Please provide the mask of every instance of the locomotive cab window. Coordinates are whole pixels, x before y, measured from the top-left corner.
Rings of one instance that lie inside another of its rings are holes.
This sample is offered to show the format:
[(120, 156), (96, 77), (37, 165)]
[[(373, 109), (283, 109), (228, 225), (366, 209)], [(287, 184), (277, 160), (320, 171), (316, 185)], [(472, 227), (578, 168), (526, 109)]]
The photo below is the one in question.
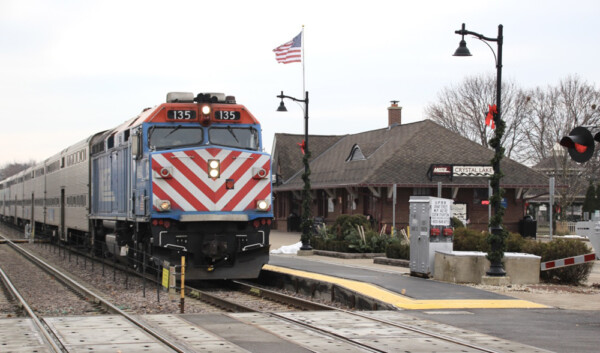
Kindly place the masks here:
[(211, 127), (209, 130), (209, 140), (211, 144), (255, 150), (258, 150), (259, 146), (258, 135), (258, 131), (251, 127), (235, 127), (228, 126), (224, 127)]
[(149, 130), (148, 137), (148, 141), (150, 148), (153, 148), (157, 150), (178, 148), (202, 144), (203, 140), (203, 129), (200, 127), (183, 127), (180, 125), (175, 126), (163, 127), (153, 127)]

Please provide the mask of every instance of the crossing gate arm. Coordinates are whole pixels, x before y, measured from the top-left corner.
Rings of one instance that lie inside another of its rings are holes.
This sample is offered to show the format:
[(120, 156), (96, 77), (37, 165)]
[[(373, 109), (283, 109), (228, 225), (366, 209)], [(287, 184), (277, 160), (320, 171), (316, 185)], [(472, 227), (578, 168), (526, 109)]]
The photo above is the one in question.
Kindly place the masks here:
[(549, 261), (541, 263), (541, 271), (543, 271), (569, 266), (581, 264), (592, 261), (596, 260), (596, 253), (589, 253), (591, 254), (580, 255), (572, 257)]

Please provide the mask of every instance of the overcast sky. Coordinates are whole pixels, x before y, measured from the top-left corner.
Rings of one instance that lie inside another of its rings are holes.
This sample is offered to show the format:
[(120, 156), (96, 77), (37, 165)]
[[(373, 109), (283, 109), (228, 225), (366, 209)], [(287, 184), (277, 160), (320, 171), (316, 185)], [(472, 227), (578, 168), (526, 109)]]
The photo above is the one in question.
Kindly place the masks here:
[(302, 107), (288, 100), (288, 113), (276, 113), (279, 92), (302, 99), (302, 63), (278, 64), (271, 49), (290, 40), (305, 27), (305, 67), (306, 87), (310, 95), (310, 134), (344, 134), (386, 127), (388, 102), (399, 99), (404, 123), (424, 120), (424, 106), (435, 101), (442, 88), (460, 84), (465, 77), (484, 74), (496, 75), (493, 54), (484, 43), (471, 37), (465, 38), (473, 57), (459, 58), (452, 56), (461, 38), (454, 33), (464, 21), (467, 29), (491, 37), (497, 37), (499, 23), (504, 25), (503, 79), (512, 80), (524, 88), (553, 85), (569, 75), (577, 75), (596, 86), (600, 79), (600, 1), (483, 1), (377, 1), (311, 1), (216, 1), (158, 1), (0, 0), (0, 165), (15, 161), (42, 160), (98, 131), (109, 129), (136, 115), (144, 108), (161, 104), (169, 91), (220, 92), (236, 96), (262, 123), (265, 149), (270, 152), (274, 133), (304, 133)]

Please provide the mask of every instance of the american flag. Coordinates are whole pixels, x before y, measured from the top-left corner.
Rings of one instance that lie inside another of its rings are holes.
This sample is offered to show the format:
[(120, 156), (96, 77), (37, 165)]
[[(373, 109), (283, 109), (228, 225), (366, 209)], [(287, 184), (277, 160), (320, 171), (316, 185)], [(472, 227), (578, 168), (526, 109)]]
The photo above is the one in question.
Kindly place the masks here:
[(302, 32), (299, 34), (290, 41), (283, 44), (273, 50), (275, 53), (277, 62), (287, 64), (287, 63), (300, 62), (302, 61), (301, 55), (302, 45)]

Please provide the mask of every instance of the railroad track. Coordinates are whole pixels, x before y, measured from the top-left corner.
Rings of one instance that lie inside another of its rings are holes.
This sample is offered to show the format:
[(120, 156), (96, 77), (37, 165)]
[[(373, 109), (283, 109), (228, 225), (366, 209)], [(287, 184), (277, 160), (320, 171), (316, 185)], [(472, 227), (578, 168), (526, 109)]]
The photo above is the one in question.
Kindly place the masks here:
[[(176, 352), (186, 352), (185, 348), (181, 347), (179, 343), (174, 342), (164, 334), (157, 331), (149, 325), (120, 309), (98, 294), (79, 283), (66, 274), (52, 266), (36, 256), (17, 245), (4, 236), (0, 235), (6, 242), (10, 246), (23, 256), (46, 272), (53, 276), (71, 290), (80, 294), (84, 298), (95, 303), (99, 304), (109, 313), (120, 316), (128, 321), (135, 326), (154, 337), (160, 342)], [(40, 329), (44, 328), (43, 319), (30, 307), (22, 296), (18, 293), (17, 289), (13, 287), (11, 291), (17, 298), (28, 314)], [(61, 352), (64, 348), (60, 348), (53, 337), (45, 328), (42, 333), (44, 337), (48, 337), (48, 341), (54, 348), (58, 348), (57, 352)], [(9, 281), (8, 276), (3, 279)]]
[[(284, 293), (258, 286), (248, 282), (225, 280), (217, 281), (218, 285), (208, 289), (201, 289), (189, 284), (185, 288), (186, 298), (196, 301), (200, 301), (211, 305), (223, 311), (230, 312), (260, 312), (283, 311), (322, 310), (332, 310), (332, 307), (312, 301), (288, 295)], [(91, 257), (87, 254), (72, 248), (66, 250), (62, 246), (58, 250), (50, 251), (40, 256), (46, 256), (50, 253), (58, 253), (63, 262), (71, 256), (64, 253), (68, 251), (73, 253), (75, 258), (70, 260), (69, 269), (73, 268), (72, 263), (80, 264), (84, 261), (78, 258), (88, 259), (90, 264), (97, 261), (109, 268), (108, 272), (117, 271), (127, 276), (143, 278), (155, 286), (161, 285), (154, 275), (135, 272), (129, 268), (116, 263), (95, 257)], [(45, 244), (41, 247), (56, 246), (55, 244)], [(181, 290), (177, 286), (176, 291)]]
[(45, 323), (38, 316), (23, 297), (21, 295), (8, 276), (0, 268), (0, 276), (10, 295), (18, 301), (19, 305), (33, 321), (38, 332), (47, 346), (51, 347), (52, 351), (59, 353), (59, 352), (63, 352), (64, 348), (56, 339)]
[[(15, 317), (20, 315), (20, 310), (15, 296), (11, 290), (10, 285), (11, 285), (10, 281), (5, 275), (3, 271), (1, 276), (0, 274), (0, 315), (3, 317)], [(0, 271), (2, 270), (0, 267)]]
[[(480, 336), (464, 333), (449, 333), (448, 327), (436, 328), (433, 323), (411, 317), (405, 313), (391, 312), (388, 318), (385, 314), (374, 312), (360, 312), (345, 310), (299, 298), (266, 288), (259, 287), (252, 283), (240, 281), (227, 281), (226, 289), (200, 289), (187, 286), (185, 291), (188, 298), (196, 298), (209, 303), (231, 313), (233, 317), (255, 326), (267, 325), (269, 330), (287, 329), (296, 331), (298, 336), (306, 335), (309, 339), (299, 343), (315, 351), (319, 351), (318, 347), (311, 346), (312, 342), (320, 342), (325, 345), (334, 343), (350, 352), (392, 352), (414, 345), (414, 341), (444, 350), (475, 352), (523, 351), (518, 343), (510, 346), (510, 342), (497, 339), (486, 343), (481, 341)], [(158, 336), (161, 325), (155, 322), (144, 330)], [(373, 333), (368, 340), (356, 333), (368, 327), (373, 327)], [(395, 341), (393, 346), (383, 343), (390, 332), (394, 333)], [(178, 352), (187, 350), (183, 345), (173, 342), (171, 349)], [(283, 331), (274, 333), (282, 337), (296, 336)], [(509, 346), (501, 347), (493, 344), (500, 341)], [(403, 315), (410, 318), (399, 320), (395, 315)], [(341, 328), (341, 322), (348, 322), (347, 327)], [(265, 304), (265, 299), (269, 300), (269, 305)], [(277, 320), (280, 325), (272, 325)]]
[[(300, 331), (304, 328), (317, 333), (315, 337), (322, 336), (330, 337), (329, 341), (336, 341), (338, 346), (343, 342), (347, 347), (348, 351), (375, 352), (394, 352), (401, 349), (403, 342), (397, 341), (395, 347), (382, 348), (380, 344), (374, 344), (369, 340), (359, 339), (339, 330), (339, 326), (325, 324), (321, 321), (328, 321), (321, 316), (325, 312), (329, 312), (334, 321), (360, 322), (359, 326), (372, 326), (383, 332), (396, 332), (406, 337), (405, 342), (416, 340), (427, 342), (443, 351), (478, 352), (495, 353), (505, 351), (493, 346), (499, 340), (492, 340), (490, 345), (476, 344), (469, 341), (471, 339), (468, 332), (461, 337), (457, 337), (425, 328), (424, 325), (432, 324), (416, 319), (414, 323), (397, 322), (394, 317), (384, 318), (365, 312), (351, 311), (313, 302), (284, 294), (241, 281), (231, 281), (227, 284), (252, 296), (267, 298), (272, 301), (281, 303), (289, 310), (273, 311), (265, 311), (229, 301), (218, 295), (214, 298), (204, 300), (214, 300), (215, 305), (225, 308), (238, 313), (258, 313), (265, 314), (269, 317), (278, 319), (285, 323), (298, 326)], [(375, 343), (380, 341), (374, 338)], [(205, 290), (202, 295), (207, 295)]]
[[(209, 289), (201, 289), (193, 285), (185, 286), (186, 301), (185, 308), (191, 299), (193, 306), (197, 306), (199, 301), (210, 305), (221, 311), (230, 312), (256, 312), (279, 311), (318, 310), (331, 310), (331, 307), (275, 291), (259, 287), (250, 283), (237, 281), (218, 281)], [(134, 272), (128, 268), (117, 264), (100, 260), (103, 266), (109, 267), (106, 272), (120, 271), (120, 277), (129, 276), (143, 279), (155, 286), (160, 287), (161, 285), (153, 275)], [(89, 262), (98, 261), (98, 258), (91, 258), (86, 254), (77, 251), (75, 256), (87, 258)], [(180, 287), (176, 287), (170, 297), (179, 296)], [(58, 257), (63, 261), (69, 257), (62, 252)], [(80, 265), (84, 261), (72, 259), (71, 264), (75, 262)], [(50, 252), (56, 254), (56, 251)]]
[[(218, 288), (202, 289), (189, 285), (184, 289), (187, 299), (198, 300), (207, 303), (227, 312), (258, 312), (281, 311), (316, 310), (332, 310), (332, 307), (301, 298), (288, 295), (284, 293), (258, 286), (248, 282), (234, 281), (218, 281)], [(58, 252), (61, 259), (69, 259), (68, 269), (73, 270), (72, 263), (80, 264), (80, 258), (87, 259), (90, 263), (99, 262), (104, 266), (112, 268), (108, 271), (119, 271), (127, 276), (143, 277), (142, 273), (133, 272), (130, 268), (95, 257), (91, 257), (87, 254), (69, 247), (69, 255), (65, 254), (65, 248), (61, 246), (58, 250), (41, 252), (37, 251), (40, 256), (47, 257)], [(23, 235), (20, 229), (11, 228), (11, 235), (14, 241), (20, 241)], [(155, 285), (160, 286), (155, 276), (146, 273), (144, 278)], [(44, 244), (43, 247), (56, 246), (55, 244)], [(74, 254), (75, 259), (71, 260), (70, 252)], [(0, 241), (5, 241), (6, 237), (0, 239)], [(179, 286), (174, 289), (179, 290)]]
[(315, 302), (258, 286), (248, 282), (230, 280), (232, 281), (224, 281), (220, 284), (218, 289), (213, 289), (209, 290), (196, 288), (192, 286), (186, 286), (185, 291), (186, 296), (205, 301), (230, 312), (275, 312), (282, 311), (286, 312), (293, 311), (326, 310), (335, 310), (332, 306)]

